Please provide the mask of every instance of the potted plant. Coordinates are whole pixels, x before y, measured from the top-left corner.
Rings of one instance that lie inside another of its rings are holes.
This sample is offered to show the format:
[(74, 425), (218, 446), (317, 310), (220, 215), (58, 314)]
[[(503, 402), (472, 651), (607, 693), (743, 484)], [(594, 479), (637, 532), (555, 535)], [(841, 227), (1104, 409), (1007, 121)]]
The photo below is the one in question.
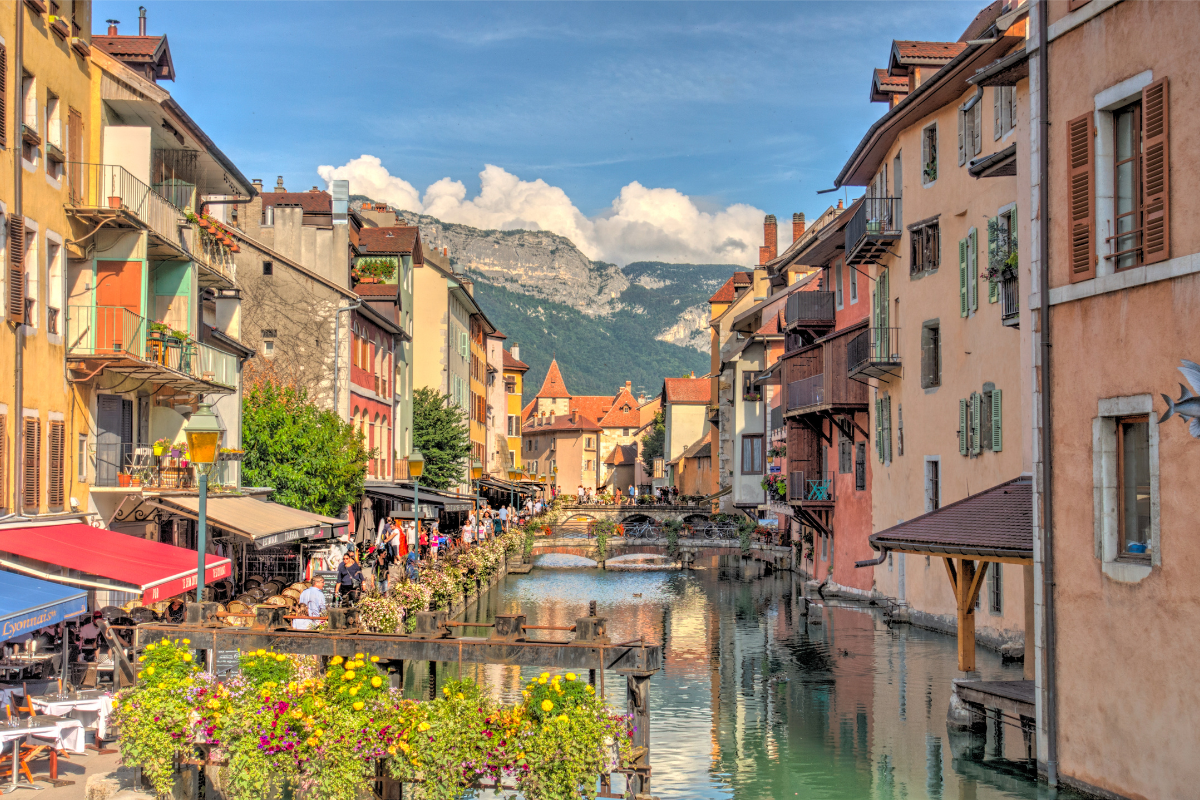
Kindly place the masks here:
[(181, 345), (187, 342), (189, 338), (188, 332), (177, 330), (169, 329), (169, 337), (176, 339)]
[(108, 208), (115, 210), (118, 210), (122, 208), (122, 197), (115, 195), (107, 197)]
[(132, 484), (132, 475), (123, 472), (118, 475), (118, 483), (120, 488), (129, 488)]
[(160, 457), (171, 448), (171, 441), (165, 437), (157, 440), (153, 443), (153, 453), (156, 457)]

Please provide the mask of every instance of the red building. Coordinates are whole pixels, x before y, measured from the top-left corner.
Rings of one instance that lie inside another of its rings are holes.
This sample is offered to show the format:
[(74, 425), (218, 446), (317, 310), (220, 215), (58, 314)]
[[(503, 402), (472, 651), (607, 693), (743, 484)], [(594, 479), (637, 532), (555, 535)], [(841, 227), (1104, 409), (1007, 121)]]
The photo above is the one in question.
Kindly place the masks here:
[[(392, 480), (395, 448), (394, 444), (395, 374), (396, 343), (403, 337), (402, 328), (375, 309), (376, 303), (364, 303), (351, 313), (350, 402), (351, 421), (363, 434), (367, 448), (375, 453), (368, 463), (367, 480), (385, 481)], [(380, 289), (390, 292), (390, 301), (395, 302), (395, 286), (380, 285)], [(358, 287), (359, 291), (376, 288), (372, 285)]]

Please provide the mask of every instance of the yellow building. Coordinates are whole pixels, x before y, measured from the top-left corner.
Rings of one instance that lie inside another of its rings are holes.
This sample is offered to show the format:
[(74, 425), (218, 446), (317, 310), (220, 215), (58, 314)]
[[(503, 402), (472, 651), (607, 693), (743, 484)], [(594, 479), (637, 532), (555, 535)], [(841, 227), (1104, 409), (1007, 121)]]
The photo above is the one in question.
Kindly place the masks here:
[(510, 464), (516, 469), (523, 469), (522, 452), (521, 424), (522, 396), (524, 375), (530, 367), (519, 359), (519, 345), (514, 343), (509, 350), (503, 352), (503, 376), (506, 401), (506, 430)]
[(76, 242), (87, 230), (67, 216), (65, 209), (79, 162), (88, 162), (91, 123), (90, 83), (95, 70), (91, 58), (91, 2), (64, 0), (52, 4), (49, 13), (26, 1), (0, 5), (0, 98), (5, 122), (0, 131), (0, 249), (5, 268), (0, 273), (3, 323), (0, 330), (0, 410), (0, 514), (65, 514), (88, 506), (86, 480), (81, 478), (81, 458), (86, 451), (88, 430), (87, 411), (72, 401), (73, 393), (64, 361), (67, 262), (84, 256)]

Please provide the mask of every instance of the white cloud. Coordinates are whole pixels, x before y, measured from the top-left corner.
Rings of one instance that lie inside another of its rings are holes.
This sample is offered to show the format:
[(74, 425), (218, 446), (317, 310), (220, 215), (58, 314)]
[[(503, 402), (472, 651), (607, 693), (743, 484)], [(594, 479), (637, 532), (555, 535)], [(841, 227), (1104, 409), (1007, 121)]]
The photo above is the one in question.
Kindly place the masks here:
[(648, 188), (635, 181), (623, 187), (607, 212), (590, 219), (576, 208), (564, 190), (540, 179), (528, 181), (490, 164), (480, 173), (481, 191), (470, 199), (462, 182), (446, 177), (426, 187), (423, 198), (413, 185), (391, 174), (376, 156), (364, 155), (342, 166), (320, 165), (317, 172), (324, 180), (349, 179), (352, 194), (362, 194), (404, 210), (423, 213), (445, 221), (486, 229), (522, 229), (550, 231), (569, 238), (590, 258), (623, 264), (644, 259), (680, 263), (716, 263), (757, 264), (764, 211), (741, 203), (711, 212), (702, 211), (690, 197), (672, 188)]

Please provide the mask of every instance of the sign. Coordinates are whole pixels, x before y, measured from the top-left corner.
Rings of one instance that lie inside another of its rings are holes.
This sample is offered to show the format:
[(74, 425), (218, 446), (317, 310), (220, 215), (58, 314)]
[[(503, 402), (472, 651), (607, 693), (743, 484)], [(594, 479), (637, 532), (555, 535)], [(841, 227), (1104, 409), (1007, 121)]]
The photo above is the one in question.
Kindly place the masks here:
[(261, 549), (301, 539), (319, 538), (323, 527), (319, 525), (285, 531), (256, 538), (254, 541), (256, 549)]
[(237, 650), (216, 650), (213, 663), (213, 670), (214, 674), (219, 675), (236, 674), (240, 672), (240, 652)]
[[(29, 632), (58, 623), (66, 619), (86, 613), (87, 609), (86, 593), (78, 596), (33, 609), (29, 609), (4, 619), (0, 631), (0, 641), (11, 639), (23, 633)], [(65, 591), (69, 591), (75, 587), (64, 587)]]
[(778, 474), (782, 472), (782, 467), (778, 465), (770, 465), (769, 470), (769, 474)]
[[(179, 578), (171, 578), (146, 588), (142, 597), (142, 604), (146, 605), (196, 589), (197, 579), (195, 569), (189, 573)], [(214, 565), (206, 567), (205, 576), (206, 586), (231, 575), (231, 561), (227, 558)]]
[(337, 575), (337, 571), (314, 571), (313, 576), (314, 582), (316, 577), (320, 576), (325, 579), (324, 585), (322, 590), (327, 607), (333, 607), (335, 594)]

